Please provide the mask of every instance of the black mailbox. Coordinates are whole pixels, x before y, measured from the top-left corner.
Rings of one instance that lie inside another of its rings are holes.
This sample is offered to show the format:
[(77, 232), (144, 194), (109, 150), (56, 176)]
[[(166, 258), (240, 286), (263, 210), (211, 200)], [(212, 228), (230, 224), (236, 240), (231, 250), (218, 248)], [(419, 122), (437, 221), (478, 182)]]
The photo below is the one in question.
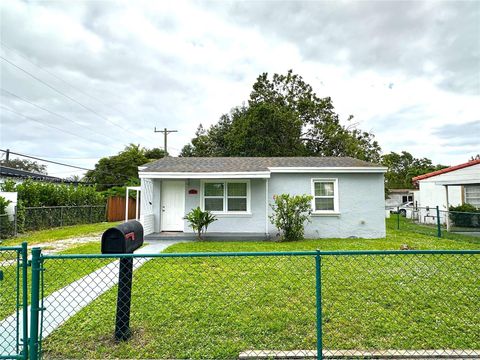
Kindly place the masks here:
[[(115, 328), (115, 338), (118, 342), (127, 340), (131, 337), (130, 324), (130, 313), (133, 265), (133, 256), (129, 255), (122, 255), (119, 260), (119, 275), (118, 282), (117, 305)], [(143, 235), (144, 235), (143, 227), (139, 221), (128, 221), (117, 226), (106, 230), (102, 235), (101, 244), (101, 250), (103, 254), (130, 254), (142, 246), (144, 241)]]
[(102, 235), (101, 244), (101, 252), (104, 254), (115, 254), (132, 253), (143, 245), (144, 239), (144, 233), (142, 224), (140, 222), (132, 220), (121, 224), (115, 227), (107, 229)]

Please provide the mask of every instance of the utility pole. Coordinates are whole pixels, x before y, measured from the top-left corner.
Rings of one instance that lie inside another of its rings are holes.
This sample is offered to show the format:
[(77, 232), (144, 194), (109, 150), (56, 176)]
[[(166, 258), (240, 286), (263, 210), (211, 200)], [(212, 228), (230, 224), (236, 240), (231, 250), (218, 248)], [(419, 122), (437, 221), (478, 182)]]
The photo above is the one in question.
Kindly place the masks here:
[(9, 160), (10, 150), (8, 149), (6, 149), (6, 161), (8, 164)]
[(164, 146), (165, 156), (169, 155), (168, 154), (167, 149), (167, 138), (168, 134), (175, 132), (179, 132), (176, 130), (169, 130), (166, 128), (163, 129), (165, 130), (157, 130), (155, 126), (154, 131), (156, 133), (158, 133), (159, 132), (164, 134)]

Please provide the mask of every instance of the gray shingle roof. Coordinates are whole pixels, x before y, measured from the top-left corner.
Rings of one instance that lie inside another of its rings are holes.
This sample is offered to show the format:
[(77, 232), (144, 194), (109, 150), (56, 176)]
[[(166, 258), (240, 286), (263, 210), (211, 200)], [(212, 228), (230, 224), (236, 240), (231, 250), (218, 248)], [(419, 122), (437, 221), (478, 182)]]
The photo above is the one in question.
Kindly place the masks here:
[(143, 165), (141, 172), (241, 172), (268, 171), (268, 167), (367, 167), (378, 167), (380, 165), (348, 157), (168, 157)]

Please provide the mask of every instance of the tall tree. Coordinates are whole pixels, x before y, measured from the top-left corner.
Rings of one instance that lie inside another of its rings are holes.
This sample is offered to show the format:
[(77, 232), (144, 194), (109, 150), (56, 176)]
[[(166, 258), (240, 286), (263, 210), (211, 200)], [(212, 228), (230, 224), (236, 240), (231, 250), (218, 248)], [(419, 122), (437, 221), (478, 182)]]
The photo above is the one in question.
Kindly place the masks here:
[(385, 175), (385, 183), (387, 189), (411, 189), (414, 187), (412, 181), (413, 177), (445, 168), (446, 166), (438, 164), (439, 165), (434, 165), (430, 159), (426, 158), (415, 158), (413, 155), (406, 151), (402, 151), (401, 153), (391, 152), (382, 156), (381, 163), (388, 168), (388, 169)]
[(164, 151), (156, 148), (152, 149), (144, 149), (140, 145), (130, 144), (124, 150), (113, 156), (101, 158), (95, 166), (95, 169), (87, 172), (84, 180), (88, 182), (97, 183), (97, 189), (101, 191), (105, 190), (115, 185), (124, 185), (138, 182), (138, 166), (142, 165), (150, 161), (160, 158), (164, 156)]
[[(312, 87), (303, 80), (301, 76), (295, 74), (290, 70), (286, 75), (274, 74), (271, 80), (266, 72), (259, 76), (253, 86), (248, 104), (235, 108), (228, 114), (223, 115), (218, 123), (206, 130), (200, 126), (193, 141), (184, 147), (181, 156), (300, 156), (304, 155), (319, 156), (349, 156), (376, 162), (380, 160), (380, 148), (374, 138), (373, 134), (359, 130), (354, 122), (347, 126), (342, 125), (330, 98), (319, 98), (314, 92)], [(346, 121), (351, 122), (354, 117), (350, 116)]]
[(30, 161), (32, 160), (13, 158), (15, 159), (4, 160), (0, 160), (0, 165), (16, 169), (28, 171), (43, 174), (47, 174), (47, 166), (42, 164), (40, 164), (36, 161)]

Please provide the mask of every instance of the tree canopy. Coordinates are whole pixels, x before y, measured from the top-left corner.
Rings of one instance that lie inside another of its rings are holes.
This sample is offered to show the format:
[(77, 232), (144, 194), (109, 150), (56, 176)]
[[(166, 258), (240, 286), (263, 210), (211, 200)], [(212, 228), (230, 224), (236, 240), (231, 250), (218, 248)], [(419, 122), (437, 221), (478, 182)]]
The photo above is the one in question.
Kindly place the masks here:
[(270, 79), (267, 73), (260, 75), (255, 82), (247, 105), (238, 106), (226, 114), (222, 115), (217, 123), (206, 129), (200, 124), (193, 140), (182, 149), (181, 156), (349, 156), (364, 160), (378, 162), (380, 158), (380, 147), (372, 134), (361, 130), (352, 122), (353, 116), (346, 119), (348, 126), (342, 124), (330, 97), (320, 98), (315, 94), (312, 87), (304, 81), (300, 75), (296, 75), (290, 70), (286, 75), (276, 74)]
[(413, 155), (406, 151), (402, 151), (401, 153), (391, 152), (382, 156), (381, 161), (382, 165), (386, 166), (388, 170), (385, 175), (385, 183), (387, 189), (413, 189), (412, 179), (413, 177), (445, 168), (446, 166), (438, 164), (439, 165), (434, 165), (430, 159), (426, 158), (415, 158)]
[(0, 160), (0, 165), (16, 169), (28, 171), (43, 174), (47, 174), (47, 166), (42, 164), (40, 164), (36, 161), (30, 161), (32, 160), (13, 158), (15, 159), (4, 160)]
[(148, 149), (141, 147), (140, 145), (130, 144), (124, 150), (113, 156), (101, 158), (96, 165), (94, 169), (87, 172), (85, 176), (85, 181), (98, 184), (97, 189), (101, 191), (106, 190), (116, 185), (118, 186), (138, 184), (138, 166), (142, 165), (151, 161), (164, 157), (164, 151), (158, 148)]

